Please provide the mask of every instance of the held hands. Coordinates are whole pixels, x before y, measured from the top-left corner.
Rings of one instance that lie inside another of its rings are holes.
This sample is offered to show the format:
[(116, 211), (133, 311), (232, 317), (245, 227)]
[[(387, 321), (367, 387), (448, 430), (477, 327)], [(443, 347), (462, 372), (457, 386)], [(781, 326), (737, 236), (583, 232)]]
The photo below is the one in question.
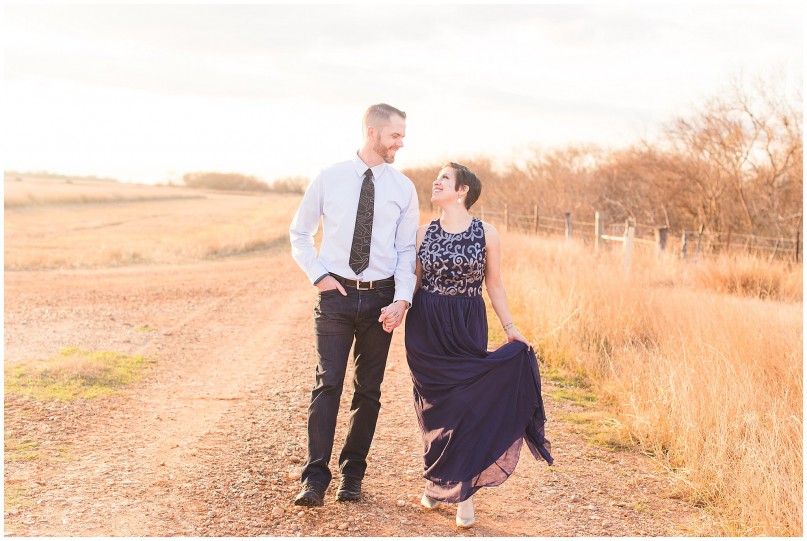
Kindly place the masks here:
[(318, 282), (315, 286), (321, 292), (337, 289), (341, 294), (341, 295), (346, 296), (347, 294), (344, 288), (336, 279), (329, 275)]
[[(378, 320), (382, 324), (383, 328), (386, 332), (390, 333), (402, 323), (404, 315), (408, 306), (407, 302), (399, 300), (381, 309), (381, 314)], [(314, 286), (321, 292), (337, 289), (341, 295), (346, 296), (347, 294), (343, 286), (335, 279), (331, 276), (326, 276)]]
[(402, 300), (398, 300), (381, 309), (381, 314), (378, 320), (386, 332), (390, 333), (403, 322), (404, 315), (408, 306), (408, 303)]

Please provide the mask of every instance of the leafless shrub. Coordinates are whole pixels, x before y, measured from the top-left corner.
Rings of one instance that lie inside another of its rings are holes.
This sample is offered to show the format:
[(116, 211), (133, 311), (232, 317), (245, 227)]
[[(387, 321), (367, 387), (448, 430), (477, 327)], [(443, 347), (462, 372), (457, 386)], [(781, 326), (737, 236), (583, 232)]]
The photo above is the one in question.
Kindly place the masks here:
[(269, 184), (270, 191), (277, 193), (303, 194), (309, 182), (307, 178), (298, 176), (296, 177), (286, 177), (274, 180), (271, 184)]
[(236, 173), (202, 172), (186, 173), (183, 177), (184, 184), (188, 187), (195, 188), (222, 190), (242, 191), (265, 192), (269, 191), (269, 187), (267, 183), (253, 176)]

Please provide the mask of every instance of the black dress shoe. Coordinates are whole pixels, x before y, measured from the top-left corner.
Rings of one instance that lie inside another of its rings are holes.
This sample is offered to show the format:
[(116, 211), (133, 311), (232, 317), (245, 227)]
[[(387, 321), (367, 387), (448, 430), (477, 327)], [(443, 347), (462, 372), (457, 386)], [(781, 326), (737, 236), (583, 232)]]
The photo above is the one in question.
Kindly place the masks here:
[(319, 485), (309, 483), (305, 483), (302, 488), (302, 490), (296, 497), (294, 501), (295, 505), (311, 507), (316, 506), (322, 506), (324, 503), (324, 498), (325, 488)]
[(342, 477), (336, 495), (336, 501), (356, 501), (360, 499), (361, 495), (361, 488), (362, 480), (354, 477)]

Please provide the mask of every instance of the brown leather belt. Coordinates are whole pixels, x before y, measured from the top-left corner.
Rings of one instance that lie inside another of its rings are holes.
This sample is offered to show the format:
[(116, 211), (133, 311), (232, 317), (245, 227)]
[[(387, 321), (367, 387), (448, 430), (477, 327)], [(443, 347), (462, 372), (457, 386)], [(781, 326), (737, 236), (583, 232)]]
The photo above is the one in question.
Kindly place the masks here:
[(364, 290), (383, 289), (393, 287), (395, 286), (394, 277), (385, 278), (380, 280), (368, 281), (350, 280), (333, 273), (328, 273), (344, 286), (354, 288), (358, 290)]

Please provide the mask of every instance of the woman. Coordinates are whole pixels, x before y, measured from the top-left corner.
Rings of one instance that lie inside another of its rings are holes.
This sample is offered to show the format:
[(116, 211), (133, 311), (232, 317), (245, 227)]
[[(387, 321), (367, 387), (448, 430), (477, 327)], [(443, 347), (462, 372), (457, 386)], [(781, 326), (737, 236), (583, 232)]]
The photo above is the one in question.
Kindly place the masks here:
[[(552, 463), (549, 442), (544, 439), (544, 415), (537, 359), (529, 342), (517, 329), (509, 311), (501, 275), (500, 237), (493, 227), (470, 215), (468, 211), (481, 194), (481, 182), (467, 167), (451, 162), (442, 168), (433, 185), (431, 202), (441, 209), (441, 218), (419, 228), (417, 235), (417, 292), (406, 321), (405, 340), (408, 361), (412, 375), (415, 407), (423, 437), (426, 486), (421, 504), (432, 510), (443, 502), (458, 503), (456, 522), (459, 527), (469, 527), (475, 522), (472, 496), (480, 487), (502, 484), (515, 469), (524, 439), (534, 456)], [(481, 295), (483, 280), (495, 312), (509, 342), (492, 353), (487, 351), (488, 331), (485, 303)]]

